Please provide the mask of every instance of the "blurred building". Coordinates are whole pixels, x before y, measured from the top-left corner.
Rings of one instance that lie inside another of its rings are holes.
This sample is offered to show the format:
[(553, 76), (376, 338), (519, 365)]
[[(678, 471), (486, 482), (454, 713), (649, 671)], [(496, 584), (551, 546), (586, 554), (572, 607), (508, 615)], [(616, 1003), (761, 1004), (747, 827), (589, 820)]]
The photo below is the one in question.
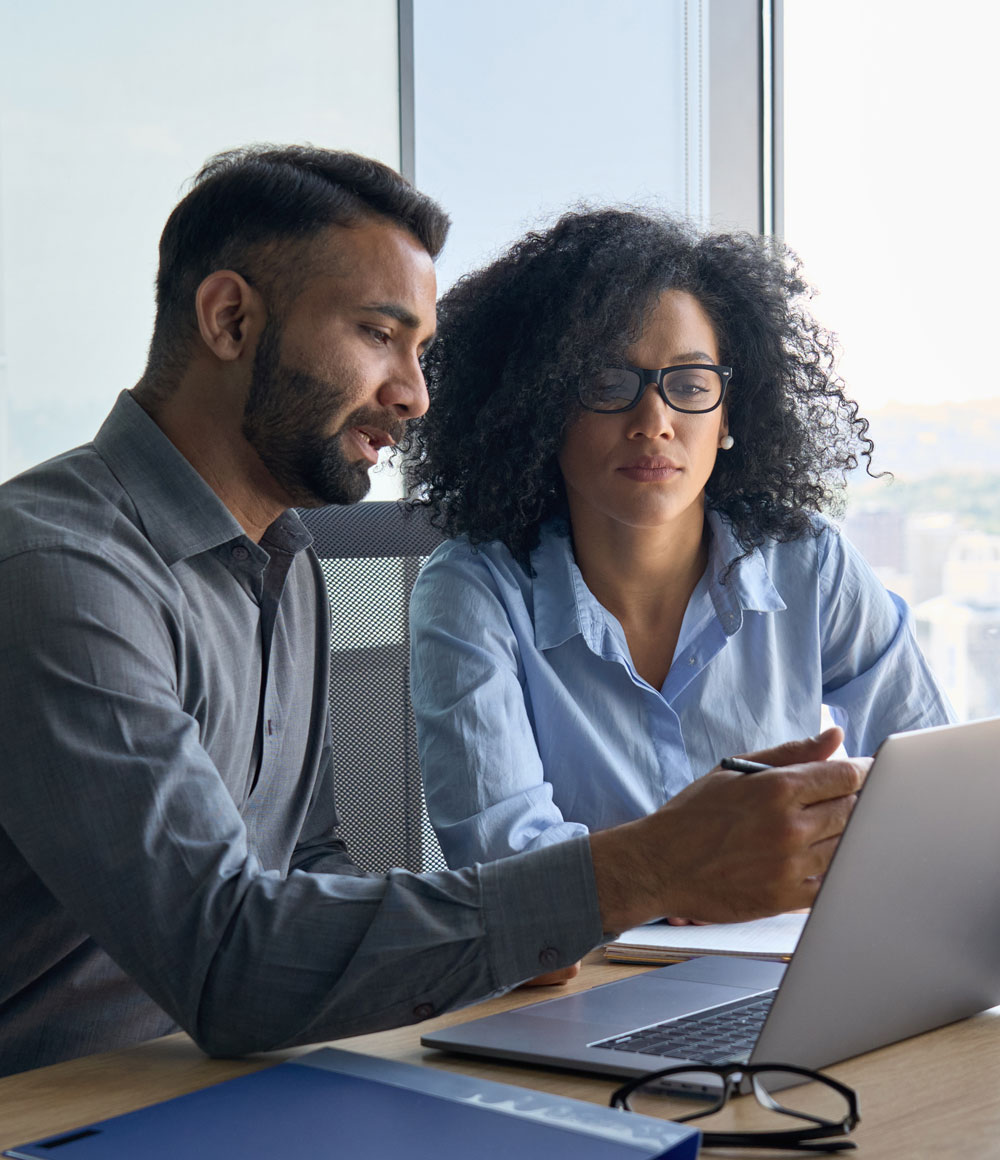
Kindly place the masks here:
[(945, 513), (912, 516), (906, 520), (905, 541), (905, 569), (911, 578), (911, 592), (909, 598), (914, 605), (946, 592), (945, 567), (954, 546), (966, 533), (953, 515)]
[(843, 532), (862, 553), (873, 568), (879, 569), (886, 568), (902, 573), (906, 571), (906, 533), (907, 517), (904, 511), (885, 508), (873, 508), (850, 513), (843, 521)]
[(892, 509), (873, 508), (852, 512), (842, 522), (842, 531), (854, 546), (858, 548), (885, 587), (897, 594), (909, 603), (913, 604), (913, 586), (907, 563), (907, 516), (903, 511)]
[(1000, 536), (967, 531), (953, 536), (940, 566), (941, 592), (921, 602), (914, 609), (919, 642), (934, 672), (945, 687), (960, 718), (969, 719), (1000, 714), (1000, 686), (995, 678), (1000, 669)]

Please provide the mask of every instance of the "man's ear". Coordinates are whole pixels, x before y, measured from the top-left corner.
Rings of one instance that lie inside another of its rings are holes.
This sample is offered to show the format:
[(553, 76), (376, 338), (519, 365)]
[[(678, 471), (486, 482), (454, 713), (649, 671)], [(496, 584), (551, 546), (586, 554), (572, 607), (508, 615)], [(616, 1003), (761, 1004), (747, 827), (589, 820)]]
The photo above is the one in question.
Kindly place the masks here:
[(235, 361), (249, 348), (253, 348), (266, 322), (266, 311), (260, 295), (240, 274), (230, 270), (218, 270), (208, 275), (197, 288), (195, 305), (201, 339), (217, 358), (224, 361)]

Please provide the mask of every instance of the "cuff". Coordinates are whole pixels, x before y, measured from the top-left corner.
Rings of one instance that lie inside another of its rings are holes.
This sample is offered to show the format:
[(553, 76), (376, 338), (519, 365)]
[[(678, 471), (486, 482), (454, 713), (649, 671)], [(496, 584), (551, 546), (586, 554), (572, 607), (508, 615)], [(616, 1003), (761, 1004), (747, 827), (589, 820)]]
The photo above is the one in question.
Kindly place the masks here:
[(551, 846), (479, 866), (486, 925), (486, 948), (497, 989), (507, 989), (527, 979), (574, 963), (604, 940), (588, 837), (581, 836)]

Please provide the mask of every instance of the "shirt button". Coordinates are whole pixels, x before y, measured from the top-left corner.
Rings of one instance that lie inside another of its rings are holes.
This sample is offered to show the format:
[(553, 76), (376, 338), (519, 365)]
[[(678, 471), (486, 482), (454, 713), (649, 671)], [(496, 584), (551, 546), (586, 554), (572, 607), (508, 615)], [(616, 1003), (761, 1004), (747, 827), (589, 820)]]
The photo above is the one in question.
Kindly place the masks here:
[(547, 970), (554, 969), (558, 964), (560, 957), (558, 950), (556, 948), (548, 947), (539, 952), (539, 963)]
[(429, 1003), (422, 1003), (413, 1008), (413, 1014), (416, 1019), (423, 1020), (430, 1018), (434, 1013), (434, 1007)]
[(237, 543), (232, 549), (231, 555), (234, 560), (242, 562), (248, 559), (250, 553), (246, 546)]
[(687, 662), (691, 667), (697, 663), (696, 657), (693, 655), (689, 657)]

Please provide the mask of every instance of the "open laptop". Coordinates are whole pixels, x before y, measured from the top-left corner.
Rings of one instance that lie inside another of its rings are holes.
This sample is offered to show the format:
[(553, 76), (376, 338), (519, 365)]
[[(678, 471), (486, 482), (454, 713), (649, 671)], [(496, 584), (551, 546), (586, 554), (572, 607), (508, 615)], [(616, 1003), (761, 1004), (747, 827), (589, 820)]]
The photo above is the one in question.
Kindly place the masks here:
[[(793, 1064), (816, 1069), (970, 1015), (1000, 1002), (1000, 718), (892, 735), (881, 746), (789, 965), (729, 957), (702, 957), (573, 994), (436, 1031), (421, 1037), (425, 1046), (467, 1054), (630, 1077), (675, 1065), (736, 1060)], [(718, 1042), (719, 1025), (736, 1022), (738, 1031)]]

